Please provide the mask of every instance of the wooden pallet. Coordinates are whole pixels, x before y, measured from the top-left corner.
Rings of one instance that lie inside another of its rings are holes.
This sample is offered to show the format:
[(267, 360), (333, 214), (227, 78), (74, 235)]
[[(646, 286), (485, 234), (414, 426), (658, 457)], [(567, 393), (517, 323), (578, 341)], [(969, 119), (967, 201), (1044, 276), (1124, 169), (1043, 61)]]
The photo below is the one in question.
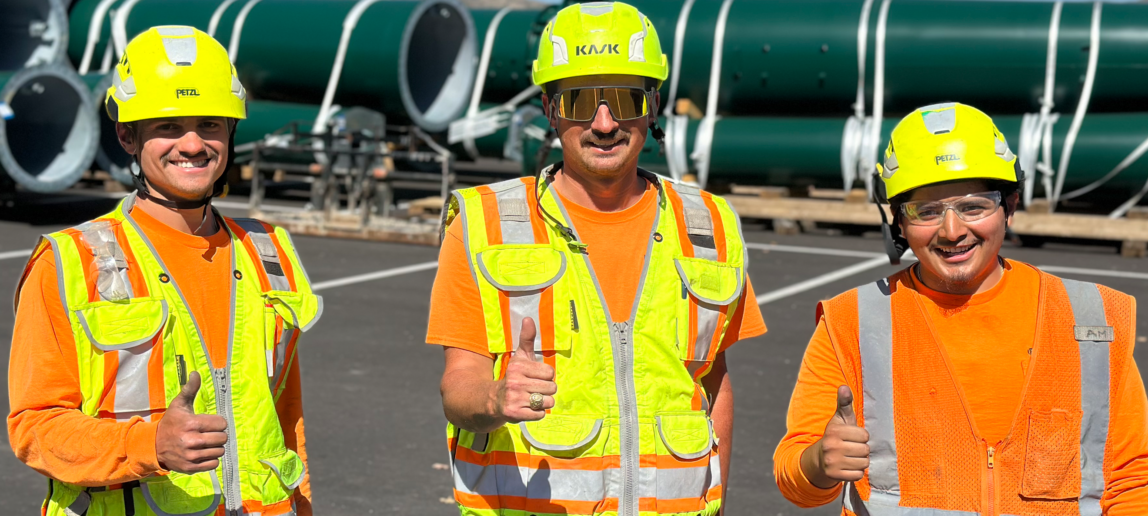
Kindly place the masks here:
[[(874, 205), (866, 200), (864, 191), (819, 195), (802, 198), (785, 197), (778, 189), (747, 189), (733, 188), (732, 194), (725, 197), (742, 218), (771, 220), (780, 232), (798, 232), (802, 226), (821, 223), (873, 226), (881, 226), (881, 217)], [(1037, 204), (1028, 210), (1015, 213), (1011, 231), (1022, 237), (1065, 238), (1119, 242), (1122, 256), (1142, 257), (1148, 254), (1148, 211), (1135, 210), (1125, 218), (1113, 219), (1100, 215), (1049, 213)], [(882, 207), (889, 216), (888, 205)]]
[(250, 216), (285, 228), (293, 234), (386, 242), (404, 243), (434, 246), (439, 246), (439, 222), (426, 220), (373, 217), (364, 225), (361, 215), (345, 213), (325, 214), (319, 211), (285, 212), (268, 212), (252, 211)]

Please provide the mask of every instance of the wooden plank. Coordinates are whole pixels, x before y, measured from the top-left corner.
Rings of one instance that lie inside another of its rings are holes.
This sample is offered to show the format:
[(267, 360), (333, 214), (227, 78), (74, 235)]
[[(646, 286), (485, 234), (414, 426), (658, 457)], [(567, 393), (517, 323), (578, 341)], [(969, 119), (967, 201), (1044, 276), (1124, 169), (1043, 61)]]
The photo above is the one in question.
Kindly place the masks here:
[(254, 211), (251, 216), (284, 228), (293, 234), (326, 237), (435, 246), (439, 245), (438, 223), (414, 223), (401, 219), (373, 217), (367, 227), (360, 228), (360, 215), (336, 214), (329, 220), (324, 221), (322, 212), (283, 212), (267, 213)]
[[(725, 197), (742, 218), (808, 220), (818, 222), (880, 226), (881, 219), (876, 207), (870, 203), (849, 202), (838, 200), (780, 198), (769, 199), (740, 195), (733, 195)], [(1053, 237), (1135, 242), (1148, 241), (1148, 219), (1132, 218), (1111, 219), (1102, 215), (1087, 215), (1081, 214), (1018, 212), (1014, 217), (1012, 229), (1016, 234)], [(888, 205), (881, 205), (888, 215)]]

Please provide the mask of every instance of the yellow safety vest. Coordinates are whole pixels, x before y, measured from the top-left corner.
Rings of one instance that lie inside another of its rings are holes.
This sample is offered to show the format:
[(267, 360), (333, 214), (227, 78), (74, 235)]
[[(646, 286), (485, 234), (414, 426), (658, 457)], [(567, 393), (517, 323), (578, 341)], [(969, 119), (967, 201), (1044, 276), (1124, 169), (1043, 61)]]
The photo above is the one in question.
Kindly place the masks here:
[(71, 324), (78, 357), (83, 413), (93, 417), (123, 421), (136, 417), (159, 419), (192, 371), (198, 371), (203, 382), (195, 402), (196, 413), (218, 414), (228, 421), (226, 452), (217, 470), (189, 475), (174, 472), (148, 477), (128, 484), (89, 488), (52, 480), (43, 513), (49, 516), (192, 515), (226, 514), (294, 515), (291, 495), (304, 477), (304, 464), (295, 452), (286, 448), (275, 405), (291, 362), (298, 333), (307, 331), (321, 316), (322, 299), (312, 293), (309, 281), (287, 232), (253, 219), (231, 219), (218, 216), (231, 236), (231, 299), (218, 307), (231, 307), (231, 325), (227, 364), (212, 364), (200, 330), (177, 285), (153, 247), (129, 213), (136, 197), (132, 194), (114, 211), (93, 221), (42, 237), (37, 249), (52, 246), (59, 275), (60, 296)]
[(504, 426), (486, 435), (447, 426), (457, 502), (463, 515), (618, 514), (628, 516), (653, 514), (716, 515), (721, 503), (720, 466), (702, 378), (709, 372), (744, 287), (746, 257), (738, 217), (724, 200), (690, 186), (672, 183), (640, 169), (638, 173), (658, 187), (658, 210), (648, 243), (643, 275), (631, 315), (623, 322), (613, 322), (587, 254), (558, 196), (553, 193), (548, 169), (538, 179), (524, 178), (454, 192), (443, 213), (446, 225), (460, 213), (471, 268), (479, 289), (487, 331), (488, 350), (496, 356), (493, 377), (502, 378), (511, 352), (516, 349), (522, 318), (533, 317), (539, 330), (535, 342), (536, 358), (554, 367), (559, 388), (555, 405), (541, 421)]

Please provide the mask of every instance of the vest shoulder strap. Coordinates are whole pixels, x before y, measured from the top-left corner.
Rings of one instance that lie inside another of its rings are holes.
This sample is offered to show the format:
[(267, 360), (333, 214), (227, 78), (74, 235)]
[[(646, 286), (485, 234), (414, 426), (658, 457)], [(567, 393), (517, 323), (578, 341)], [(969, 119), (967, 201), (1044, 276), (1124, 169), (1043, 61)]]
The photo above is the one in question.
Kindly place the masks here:
[(277, 246), (270, 235), (275, 232), (274, 227), (256, 219), (250, 218), (242, 218), (232, 219), (224, 217), (225, 221), (230, 225), (237, 226), (243, 230), (243, 247), (253, 261), (259, 263), (266, 279), (265, 285), (269, 286), (269, 290), (292, 291), (291, 285), (283, 269), (283, 259), (290, 260), (290, 257), (281, 257)]

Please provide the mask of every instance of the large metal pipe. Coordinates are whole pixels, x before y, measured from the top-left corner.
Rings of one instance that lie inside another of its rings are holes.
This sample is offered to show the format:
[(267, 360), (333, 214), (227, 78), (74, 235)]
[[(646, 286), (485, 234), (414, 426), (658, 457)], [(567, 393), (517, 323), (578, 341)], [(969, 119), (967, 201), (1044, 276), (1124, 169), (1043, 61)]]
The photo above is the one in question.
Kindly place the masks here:
[[(313, 104), (321, 104), (336, 62), (345, 26), (351, 26), (333, 100), (336, 105), (360, 105), (386, 113), (390, 121), (411, 122), (429, 131), (441, 131), (462, 113), (474, 78), (475, 54), (474, 26), (468, 10), (456, 0), (388, 1), (367, 4), (358, 0), (242, 0), (226, 4), (221, 0), (143, 0), (131, 2), (124, 26), (126, 39), (151, 26), (166, 24), (187, 24), (208, 31), (213, 14), (219, 13), (215, 37), (230, 49), (241, 78), (253, 98)], [(101, 0), (81, 0), (75, 11), (91, 6)]]
[(66, 189), (75, 183), (92, 162), (96, 152), (99, 128), (88, 87), (67, 64), (57, 63), (0, 75), (0, 161), (0, 172), (4, 172), (18, 184), (30, 190), (40, 192), (52, 192)]
[[(1038, 112), (1043, 95), (1052, 3), (897, 0), (889, 4), (885, 45), (884, 99), (886, 113), (902, 114), (940, 99), (964, 102), (994, 113)], [(863, 0), (775, 0), (732, 2), (723, 43), (718, 112), (724, 115), (746, 116), (765, 114), (851, 114), (858, 86), (858, 38)], [(1141, 86), (1148, 82), (1148, 67), (1142, 66), (1148, 51), (1148, 6), (1141, 4), (1104, 4), (1099, 35), (1098, 67), (1090, 111), (1148, 111), (1148, 97)], [(722, 2), (717, 0), (694, 0), (684, 32), (678, 98), (688, 98), (705, 111), (710, 79), (715, 27)], [(1054, 101), (1059, 111), (1072, 111), (1078, 101), (1087, 64), (1092, 4), (1064, 3), (1059, 26)], [(656, 26), (664, 50), (673, 61), (675, 30), (685, 0), (631, 0)], [(877, 27), (882, 0), (873, 0), (867, 26), (866, 104), (872, 106)], [(661, 93), (667, 98), (669, 81)]]
[[(710, 180), (745, 184), (790, 187), (808, 185), (825, 188), (842, 188), (842, 179), (840, 159), (842, 136), (847, 121), (843, 118), (747, 117), (722, 118), (716, 123)], [(1148, 138), (1148, 113), (1089, 115), (1084, 121), (1074, 148), (1071, 168), (1066, 175), (1065, 192), (1098, 181)], [(1118, 204), (1140, 189), (1148, 180), (1148, 161), (1141, 160), (1127, 168), (1084, 199), (1100, 205)], [(648, 138), (639, 162), (641, 166), (660, 173), (668, 172), (665, 158), (659, 155), (657, 143)], [(995, 122), (1015, 150), (1021, 128), (1022, 116), (994, 116)], [(526, 138), (524, 173), (537, 171), (535, 158), (541, 143), (538, 139)], [(1053, 130), (1052, 156), (1059, 157), (1069, 127), (1069, 123), (1058, 123)], [(886, 119), (883, 124), (881, 149), (886, 147), (889, 135), (898, 120)], [(686, 139), (691, 153), (699, 121), (691, 121)], [(548, 156), (549, 163), (561, 159), (561, 150), (555, 149)], [(534, 122), (540, 128), (546, 124), (544, 118)]]
[(0, 71), (14, 71), (22, 68), (54, 63), (65, 58), (68, 41), (68, 20), (66, 8), (60, 0), (3, 0), (0, 4)]

